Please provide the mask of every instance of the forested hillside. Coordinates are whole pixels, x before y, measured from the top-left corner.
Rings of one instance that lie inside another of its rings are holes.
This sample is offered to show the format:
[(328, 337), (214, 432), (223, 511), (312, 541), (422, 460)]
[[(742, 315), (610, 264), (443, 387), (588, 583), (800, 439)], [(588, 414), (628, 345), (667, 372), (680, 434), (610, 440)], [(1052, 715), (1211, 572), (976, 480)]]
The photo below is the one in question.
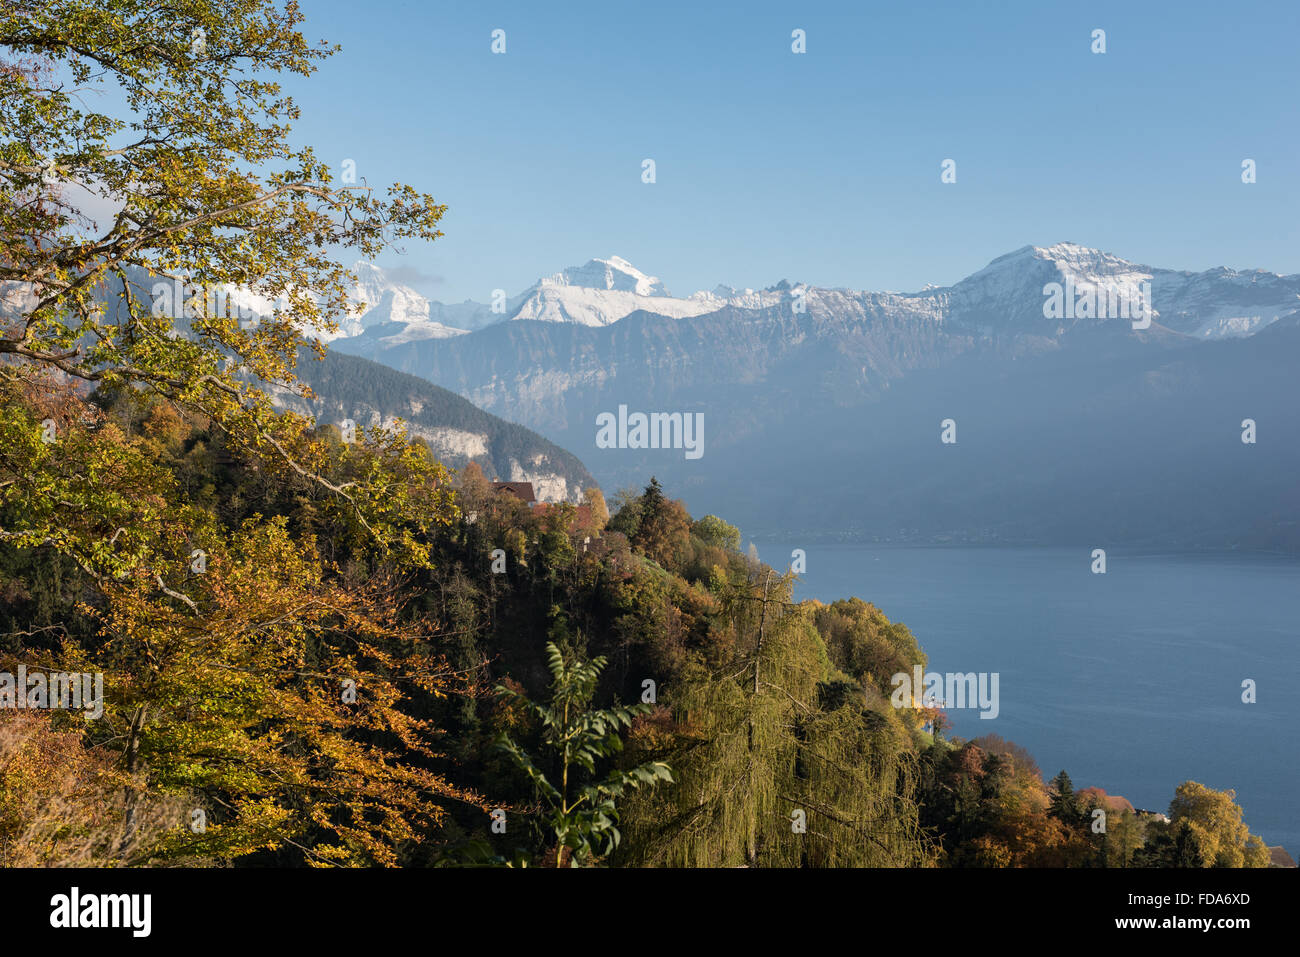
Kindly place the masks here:
[[(58, 412), (57, 397), (6, 390), (2, 528), (20, 526), (13, 486), (39, 487), (54, 499), (96, 501), (80, 525), (48, 530), (47, 541), (0, 547), (2, 670), (103, 673), (102, 717), (89, 721), (64, 709), (0, 713), (0, 855), (5, 864), (582, 864), (708, 866), (1061, 866), (1261, 863), (1264, 846), (1249, 836), (1230, 797), (1186, 783), (1173, 804), (1172, 824), (1108, 805), (1104, 792), (1074, 793), (1067, 774), (1046, 783), (1028, 754), (995, 736), (965, 743), (926, 732), (943, 713), (893, 705), (891, 677), (926, 662), (910, 631), (864, 600), (791, 602), (792, 578), (739, 552), (740, 532), (715, 515), (694, 519), (653, 480), (643, 491), (619, 493), (612, 518), (598, 489), (588, 489), (582, 505), (530, 506), (492, 488), (475, 465), (454, 476), (414, 446), (377, 429), (346, 445), (328, 425), (311, 434), (307, 456), (325, 482), (341, 487), (360, 474), (410, 490), (388, 510), (390, 544), (379, 544), (356, 509), (316, 480), (231, 449), (207, 420), (131, 391), (97, 394), (90, 416), (61, 422), (57, 442), (41, 442), (41, 422)], [(545, 704), (567, 686), (570, 725), (601, 729), (565, 761)], [(68, 536), (137, 555), (97, 572), (100, 556), (56, 548)], [(67, 470), (73, 455), (100, 466), (87, 476)], [(1107, 808), (1109, 828), (1096, 834), (1094, 807)]]
[(462, 397), (422, 379), (355, 356), (332, 351), (318, 361), (303, 350), (297, 369), (298, 379), (312, 390), (309, 399), (286, 390), (276, 393), (277, 405), (314, 417), (321, 424), (337, 424), (350, 420), (363, 427), (401, 419), (412, 436), (421, 438), (444, 464), (457, 469), (473, 461), (494, 479), (532, 482), (541, 500), (577, 500), (583, 489), (597, 483), (577, 457), (528, 429), (481, 410)]

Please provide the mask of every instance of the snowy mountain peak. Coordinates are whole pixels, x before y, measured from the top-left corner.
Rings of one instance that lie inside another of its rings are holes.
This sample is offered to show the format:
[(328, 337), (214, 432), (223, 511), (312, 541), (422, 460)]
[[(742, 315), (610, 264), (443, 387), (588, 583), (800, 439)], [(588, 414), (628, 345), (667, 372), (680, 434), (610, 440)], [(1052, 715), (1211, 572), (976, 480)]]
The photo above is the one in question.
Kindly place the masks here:
[(1093, 248), (1069, 242), (1062, 242), (1044, 247), (1028, 245), (992, 260), (988, 266), (972, 275), (968, 280), (1000, 273), (1023, 272), (1037, 264), (1047, 264), (1062, 274), (1076, 277), (1101, 276), (1142, 273), (1150, 274), (1148, 267), (1136, 265), (1112, 254)]
[(593, 259), (581, 266), (570, 267), (542, 282), (557, 285), (575, 286), (590, 289), (630, 292), (640, 296), (669, 297), (669, 293), (657, 277), (650, 276), (637, 269), (628, 261), (618, 256), (612, 256), (607, 259)]
[(925, 293), (945, 299), (949, 318), (985, 331), (1016, 326), (1029, 329), (1043, 322), (1043, 304), (1052, 290), (1075, 299), (1097, 297), (1097, 307), (1085, 311), (1065, 310), (1068, 323), (1098, 323), (1131, 315), (1135, 307), (1145, 304), (1155, 322), (1172, 331), (1205, 339), (1247, 336), (1300, 309), (1300, 276), (1281, 276), (1263, 271), (1239, 272), (1221, 267), (1199, 273), (1171, 270), (1136, 264), (1101, 250), (1066, 242), (1045, 247), (1026, 246), (993, 260), (989, 265), (951, 287)]
[(408, 286), (392, 281), (381, 267), (365, 261), (358, 261), (351, 267), (358, 281), (350, 296), (351, 303), (350, 316), (340, 320), (340, 332), (349, 336), (373, 326), (388, 322), (413, 323), (427, 323), (430, 319), (430, 300)]
[(1135, 264), (1104, 251), (1071, 243), (1065, 242), (1046, 247), (1033, 247), (1035, 258), (1043, 259), (1053, 263), (1064, 273), (1084, 275), (1105, 275), (1110, 274), (1148, 272), (1146, 267)]

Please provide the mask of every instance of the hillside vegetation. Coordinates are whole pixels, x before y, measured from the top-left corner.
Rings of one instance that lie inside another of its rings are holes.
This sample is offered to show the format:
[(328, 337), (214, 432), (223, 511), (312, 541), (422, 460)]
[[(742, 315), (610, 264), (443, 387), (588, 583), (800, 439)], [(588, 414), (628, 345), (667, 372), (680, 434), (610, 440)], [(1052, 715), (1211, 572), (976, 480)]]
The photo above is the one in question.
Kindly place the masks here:
[[(311, 433), (311, 458), (324, 481), (339, 486), (360, 475), (412, 491), (389, 509), (390, 543), (380, 546), (351, 506), (316, 481), (232, 450), (206, 420), (130, 391), (96, 395), (91, 415), (66, 422), (53, 445), (36, 439), (53, 407), (10, 391), (4, 403), (6, 434), (32, 436), (19, 455), (6, 453), (0, 528), (21, 525), (11, 489), (18, 480), (66, 500), (82, 494), (111, 507), (49, 536), (97, 534), (139, 550), (113, 574), (96, 572), (96, 557), (42, 543), (0, 545), (2, 668), (103, 673), (103, 716), (89, 722), (73, 711), (2, 711), (0, 849), (6, 863), (420, 865), (589, 863), (692, 866), (1059, 866), (1259, 863), (1264, 847), (1246, 832), (1231, 796), (1184, 784), (1170, 824), (1111, 810), (1105, 834), (1091, 828), (1105, 792), (1075, 794), (1065, 774), (1046, 784), (1029, 755), (1000, 738), (950, 742), (923, 729), (942, 714), (891, 705), (891, 676), (927, 662), (915, 636), (864, 600), (791, 602), (792, 578), (739, 552), (739, 532), (716, 515), (694, 519), (656, 483), (620, 494), (612, 518), (598, 489), (587, 490), (583, 505), (532, 507), (492, 489), (476, 465), (450, 474), (423, 449), (376, 429), (349, 446), (328, 426)], [(557, 693), (553, 656), (592, 675), (571, 702), (571, 715), (612, 708), (626, 716), (599, 733), (600, 750), (566, 756), (538, 705)], [(555, 781), (572, 796), (613, 776), (626, 778), (598, 815), (558, 814), (543, 801)], [(76, 458), (99, 470), (82, 477), (68, 466)]]

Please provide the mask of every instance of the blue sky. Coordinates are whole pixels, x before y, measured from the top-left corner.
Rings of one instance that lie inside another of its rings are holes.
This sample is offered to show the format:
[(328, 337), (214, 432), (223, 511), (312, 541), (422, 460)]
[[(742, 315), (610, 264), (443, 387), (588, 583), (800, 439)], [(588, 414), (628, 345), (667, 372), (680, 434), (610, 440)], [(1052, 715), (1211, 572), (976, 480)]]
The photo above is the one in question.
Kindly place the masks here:
[[(370, 184), (409, 183), (449, 205), (444, 238), (382, 259), (433, 299), (487, 299), (498, 286), (513, 294), (547, 273), (597, 257), (619, 254), (681, 295), (718, 284), (763, 287), (784, 278), (821, 285), (900, 290), (953, 282), (1021, 245), (1073, 241), (1153, 265), (1200, 270), (1218, 265), (1300, 273), (1300, 3), (863, 3), (465, 3), (303, 0), (306, 36), (344, 46), (312, 78), (287, 84), (304, 112), (296, 134), (335, 166), (350, 158)], [(507, 53), (491, 54), (491, 31), (505, 29)], [(791, 53), (793, 29), (806, 30), (807, 54)], [(940, 183), (940, 164), (956, 160), (957, 183)], [(1241, 162), (1257, 162), (1258, 183), (1241, 183)], [(1091, 32), (1105, 29), (1107, 53), (1091, 53)], [(656, 160), (657, 183), (640, 181), (644, 158)]]

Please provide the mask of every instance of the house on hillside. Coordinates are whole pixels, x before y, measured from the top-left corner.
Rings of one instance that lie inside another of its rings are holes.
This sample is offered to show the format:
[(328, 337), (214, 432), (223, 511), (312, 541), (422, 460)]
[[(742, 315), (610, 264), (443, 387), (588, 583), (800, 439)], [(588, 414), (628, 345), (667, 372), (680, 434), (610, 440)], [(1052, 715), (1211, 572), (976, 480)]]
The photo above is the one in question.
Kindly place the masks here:
[(593, 536), (599, 537), (602, 529), (593, 526), (594, 518), (591, 506), (586, 504), (570, 505), (566, 503), (551, 503), (538, 501), (532, 483), (519, 481), (494, 481), (489, 484), (494, 492), (512, 495), (528, 506), (536, 518), (545, 520), (549, 511), (554, 508), (573, 508), (573, 522), (566, 528), (576, 547), (580, 541), (583, 553), (587, 551)]
[(531, 507), (537, 502), (532, 482), (509, 482), (495, 481), (490, 484), (494, 492), (503, 492), (511, 494), (518, 498), (524, 503)]
[[(583, 504), (573, 505), (575, 517), (574, 523), (577, 527), (587, 525), (593, 520), (590, 506)], [(544, 515), (552, 509), (562, 506), (567, 503), (551, 503), (538, 501), (533, 508), (534, 512), (539, 515)]]
[(1118, 795), (1109, 795), (1104, 789), (1097, 787), (1082, 788), (1078, 793), (1080, 798), (1090, 805), (1103, 807), (1109, 812), (1119, 812), (1139, 813), (1128, 799)]

